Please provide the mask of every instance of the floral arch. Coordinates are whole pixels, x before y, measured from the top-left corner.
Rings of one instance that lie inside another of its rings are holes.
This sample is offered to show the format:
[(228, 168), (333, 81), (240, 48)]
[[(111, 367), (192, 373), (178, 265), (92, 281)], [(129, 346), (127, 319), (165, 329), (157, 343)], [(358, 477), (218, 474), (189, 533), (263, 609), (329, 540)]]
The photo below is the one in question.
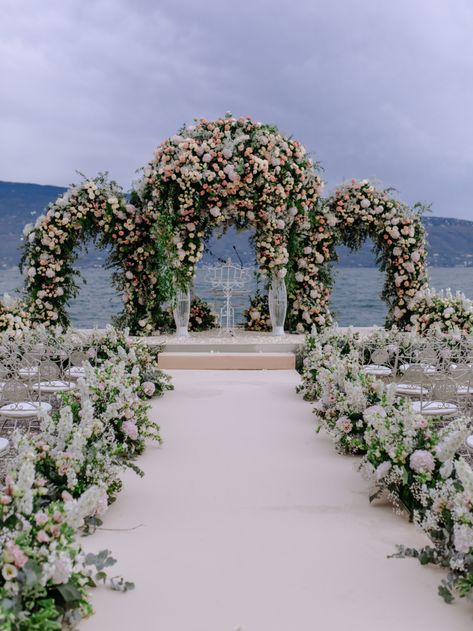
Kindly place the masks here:
[(262, 273), (268, 278), (284, 278), (288, 292), (287, 329), (302, 332), (329, 325), (332, 319), (328, 306), (332, 282), (330, 264), (335, 257), (335, 246), (342, 242), (356, 249), (367, 236), (374, 240), (381, 269), (387, 273), (382, 296), (389, 305), (387, 324), (409, 329), (415, 322), (415, 297), (427, 287), (425, 237), (420, 215), (366, 180), (343, 185), (327, 200), (321, 200), (322, 182), (313, 163), (299, 142), (280, 133), (276, 127), (228, 115), (215, 121), (200, 120), (193, 126), (185, 127), (158, 147), (128, 203), (119, 187), (102, 175), (73, 187), (51, 204), (35, 224), (25, 227), (25, 245), (22, 262), (30, 317), (33, 322), (68, 325), (67, 303), (77, 292), (74, 265), (76, 247), (89, 238), (94, 238), (99, 246), (112, 246), (107, 265), (115, 267), (114, 284), (123, 295), (125, 309), (117, 321), (137, 334), (148, 334), (159, 326), (163, 303), (168, 300), (176, 287), (187, 289), (193, 280), (196, 265), (202, 256), (205, 242), (215, 227), (233, 224), (238, 228), (254, 227), (256, 258)]
[[(281, 134), (276, 127), (256, 122), (249, 118), (237, 118), (227, 115), (211, 122), (201, 118), (194, 126), (185, 127), (161, 144), (156, 151), (153, 159), (146, 168), (137, 193), (146, 212), (156, 216), (155, 235), (163, 250), (167, 253), (171, 275), (175, 285), (185, 289), (191, 284), (197, 263), (203, 255), (204, 243), (215, 227), (233, 224), (238, 228), (250, 227), (255, 229), (256, 259), (264, 276), (286, 278), (290, 304), (304, 304), (306, 291), (303, 285), (295, 280), (297, 269), (295, 258), (299, 236), (305, 226), (319, 223), (319, 219), (313, 215), (322, 186), (314, 164), (300, 143)], [(298, 312), (297, 308), (288, 315), (292, 321)]]
[(78, 246), (92, 238), (100, 247), (111, 246), (111, 252), (106, 263), (114, 269), (113, 282), (124, 298), (124, 309), (117, 321), (135, 333), (145, 334), (154, 330), (155, 311), (159, 306), (157, 290), (160, 265), (159, 253), (150, 231), (155, 219), (150, 213), (143, 212), (125, 199), (116, 183), (108, 181), (103, 174), (94, 179), (83, 181), (80, 185), (72, 187), (48, 206), (44, 215), (39, 216), (34, 225), (26, 225), (24, 231), (25, 242), (21, 266), (25, 277), (28, 311), (33, 322), (40, 322), (46, 325), (68, 325), (67, 303), (79, 291), (75, 279), (78, 273), (73, 266)]
[[(318, 305), (303, 310), (302, 321), (312, 320), (319, 328), (331, 322), (331, 316), (328, 307), (331, 284), (331, 274), (328, 262), (336, 258), (335, 247), (343, 243), (355, 250), (369, 237), (374, 241), (378, 264), (385, 273), (385, 280), (382, 297), (388, 304), (387, 326), (395, 325), (402, 329), (414, 329), (416, 308), (414, 298), (427, 288), (425, 232), (421, 219), (421, 206), (415, 211), (391, 196), (388, 190), (378, 190), (368, 180), (352, 181), (338, 188), (323, 205), (319, 219), (324, 224), (317, 233), (309, 227), (301, 240), (296, 281), (310, 287), (309, 295), (316, 299)], [(310, 267), (304, 257), (305, 253), (316, 251), (320, 265)]]

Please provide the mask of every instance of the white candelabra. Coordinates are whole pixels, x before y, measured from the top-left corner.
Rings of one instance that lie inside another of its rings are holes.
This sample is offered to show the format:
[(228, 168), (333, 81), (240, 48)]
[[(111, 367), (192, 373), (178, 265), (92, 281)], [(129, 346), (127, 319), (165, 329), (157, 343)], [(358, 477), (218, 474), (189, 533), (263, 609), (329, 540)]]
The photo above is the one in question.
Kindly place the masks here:
[(247, 289), (254, 271), (253, 267), (244, 267), (233, 263), (231, 258), (228, 258), (226, 262), (222, 264), (213, 266), (205, 266), (205, 277), (213, 289), (222, 293), (225, 301), (224, 305), (220, 310), (220, 328), (228, 331), (232, 331), (235, 325), (234, 318), (234, 308), (231, 302), (234, 295), (241, 294)]

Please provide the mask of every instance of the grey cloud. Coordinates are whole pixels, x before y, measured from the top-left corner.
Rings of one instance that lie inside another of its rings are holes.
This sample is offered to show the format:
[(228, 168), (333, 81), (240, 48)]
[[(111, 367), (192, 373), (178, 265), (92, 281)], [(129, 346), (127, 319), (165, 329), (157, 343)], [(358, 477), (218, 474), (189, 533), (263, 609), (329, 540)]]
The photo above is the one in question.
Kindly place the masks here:
[(91, 175), (106, 169), (128, 189), (137, 169), (149, 160), (156, 145), (195, 116), (216, 117), (228, 110), (277, 124), (282, 130), (299, 138), (322, 165), (329, 189), (346, 177), (374, 177), (397, 189), (405, 201), (432, 201), (437, 214), (473, 218), (469, 187), (473, 165), (473, 82), (472, 4), (467, 0), (399, 0), (395, 3), (377, 0), (283, 0), (241, 0), (237, 3), (208, 0), (98, 0), (91, 2), (52, 0), (3, 0), (0, 28), (0, 78), (4, 87), (0, 104), (0, 179), (66, 184), (75, 178), (75, 168)]

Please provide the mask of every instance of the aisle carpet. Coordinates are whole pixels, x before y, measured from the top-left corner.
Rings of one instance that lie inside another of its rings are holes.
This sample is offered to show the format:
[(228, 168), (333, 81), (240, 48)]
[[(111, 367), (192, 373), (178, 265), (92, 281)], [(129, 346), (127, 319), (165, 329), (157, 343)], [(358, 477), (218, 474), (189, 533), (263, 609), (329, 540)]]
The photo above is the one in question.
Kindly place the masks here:
[(95, 615), (80, 625), (86, 631), (134, 630), (139, 631), (357, 631), (414, 629), (434, 631), (471, 629), (473, 608), (465, 602), (447, 607), (436, 594), (442, 572), (419, 566), (415, 560), (386, 559), (397, 543), (416, 545), (426, 542), (420, 532), (386, 506), (369, 506), (366, 484), (356, 470), (357, 459), (336, 455), (327, 437), (315, 434), (311, 406), (294, 394), (299, 375), (292, 371), (174, 371), (175, 391), (153, 402), (152, 414), (162, 423), (163, 447), (151, 447), (139, 462), (146, 474), (142, 480), (130, 472), (124, 476), (124, 491), (105, 517), (104, 529), (84, 541), (89, 551), (110, 548), (119, 561), (116, 571), (136, 583), (136, 591), (121, 595), (100, 587), (94, 594)]

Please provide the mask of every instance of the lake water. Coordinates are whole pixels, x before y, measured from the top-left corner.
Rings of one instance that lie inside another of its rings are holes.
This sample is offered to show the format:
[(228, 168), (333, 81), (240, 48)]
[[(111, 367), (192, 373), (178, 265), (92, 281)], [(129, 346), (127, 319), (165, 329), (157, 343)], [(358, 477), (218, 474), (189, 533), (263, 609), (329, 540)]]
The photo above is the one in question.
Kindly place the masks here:
[[(338, 324), (342, 326), (354, 325), (359, 326), (382, 325), (386, 314), (386, 307), (379, 297), (383, 283), (383, 275), (377, 268), (338, 268), (332, 295), (331, 306)], [(79, 295), (71, 304), (70, 311), (72, 321), (75, 326), (87, 328), (97, 326), (101, 327), (110, 322), (112, 316), (121, 310), (121, 301), (111, 285), (109, 271), (101, 268), (84, 268), (80, 271), (86, 283), (82, 288)], [(453, 291), (462, 290), (469, 298), (473, 298), (473, 268), (430, 268), (429, 273), (431, 285), (437, 289), (451, 288)], [(0, 269), (0, 296), (5, 292), (13, 294), (16, 288), (23, 284), (17, 268), (11, 269)], [(221, 301), (213, 292), (200, 274), (195, 285), (199, 296), (215, 304), (218, 311)], [(235, 297), (236, 317), (240, 317), (243, 310), (249, 301), (246, 295)]]

